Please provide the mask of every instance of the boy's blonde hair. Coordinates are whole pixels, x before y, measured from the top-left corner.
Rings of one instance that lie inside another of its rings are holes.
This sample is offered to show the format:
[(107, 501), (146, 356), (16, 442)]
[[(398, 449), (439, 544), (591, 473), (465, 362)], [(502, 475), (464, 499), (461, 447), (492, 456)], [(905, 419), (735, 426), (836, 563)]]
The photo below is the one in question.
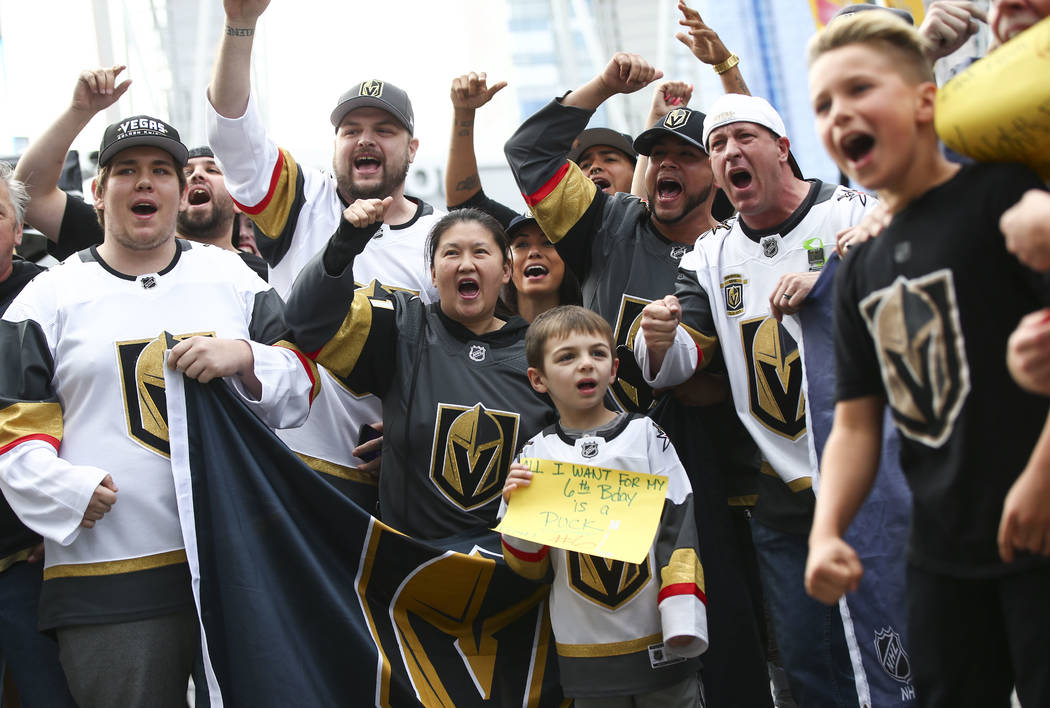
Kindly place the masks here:
[(822, 55), (833, 50), (856, 44), (864, 44), (882, 53), (892, 54), (894, 67), (904, 67), (904, 73), (916, 83), (935, 82), (932, 65), (926, 54), (926, 42), (913, 27), (889, 12), (874, 11), (856, 13), (835, 19), (822, 31), (818, 33), (810, 40), (807, 51), (808, 65), (812, 66)]
[(545, 348), (548, 341), (554, 338), (562, 338), (576, 332), (599, 335), (607, 339), (613, 356), (615, 358), (615, 344), (612, 329), (608, 322), (595, 312), (576, 305), (557, 306), (542, 313), (532, 322), (527, 331), (525, 339), (526, 358), (530, 367), (543, 371)]

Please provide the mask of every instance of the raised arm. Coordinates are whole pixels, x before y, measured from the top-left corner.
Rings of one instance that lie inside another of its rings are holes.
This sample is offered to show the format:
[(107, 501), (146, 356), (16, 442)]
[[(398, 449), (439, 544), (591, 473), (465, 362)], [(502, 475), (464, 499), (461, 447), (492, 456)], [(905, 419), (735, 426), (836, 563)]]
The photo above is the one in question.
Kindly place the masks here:
[(476, 110), (487, 104), (495, 94), (508, 84), (504, 81), (488, 87), (486, 74), (471, 72), (453, 80), (449, 95), (453, 106), (453, 123), (445, 179), (446, 203), (450, 208), (462, 204), (481, 191), (481, 187), (474, 143), (474, 124)]
[(208, 97), (216, 112), (227, 118), (236, 118), (244, 115), (250, 93), (250, 77), (251, 55), (257, 21), (269, 4), (269, 0), (224, 0), (225, 24), (213, 68), (211, 82), (208, 88)]
[(710, 65), (720, 77), (724, 92), (751, 95), (738, 67), (739, 57), (728, 50), (717, 33), (704, 23), (698, 12), (687, 5), (683, 0), (679, 0), (678, 7), (684, 18), (678, 22), (688, 31), (676, 33), (676, 38), (688, 47), (697, 59), (706, 64)]
[(617, 52), (602, 72), (580, 87), (568, 94), (562, 101), (563, 105), (572, 106), (592, 111), (614, 95), (632, 93), (663, 77), (663, 72), (653, 67), (639, 55), (622, 52)]
[(85, 70), (78, 76), (70, 105), (29, 147), (19, 160), (13, 175), (25, 184), (31, 197), (24, 220), (52, 241), (57, 241), (66, 206), (67, 194), (57, 187), (66, 156), (74, 140), (96, 114), (114, 104), (127, 90), (131, 83), (130, 78), (118, 83), (118, 77), (126, 67), (118, 64), (110, 68)]

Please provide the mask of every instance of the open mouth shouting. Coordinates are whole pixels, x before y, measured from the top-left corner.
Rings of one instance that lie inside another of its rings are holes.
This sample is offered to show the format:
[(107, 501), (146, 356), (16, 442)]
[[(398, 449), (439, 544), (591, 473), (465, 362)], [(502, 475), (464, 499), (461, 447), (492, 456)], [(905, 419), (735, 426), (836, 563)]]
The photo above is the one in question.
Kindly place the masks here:
[(158, 211), (158, 207), (153, 201), (144, 199), (134, 201), (131, 206), (131, 210), (133, 214), (144, 219), (149, 218)]
[(589, 175), (589, 179), (597, 186), (599, 190), (604, 191), (610, 188), (612, 184), (610, 180), (601, 174)]
[(585, 395), (589, 395), (594, 393), (598, 387), (597, 381), (592, 378), (584, 378), (576, 382), (576, 387), (578, 392)]
[(190, 188), (188, 195), (188, 204), (191, 206), (198, 206), (206, 204), (210, 202), (212, 198), (210, 192), (202, 187), (198, 186)]
[(379, 173), (382, 168), (382, 162), (380, 156), (371, 153), (358, 155), (354, 158), (352, 163), (355, 171), (362, 175), (374, 175)]
[(462, 299), (469, 300), (476, 300), (480, 295), (480, 286), (477, 280), (473, 278), (463, 278), (458, 282), (457, 289), (459, 295)]
[(735, 189), (742, 190), (747, 188), (753, 183), (753, 175), (746, 168), (740, 167), (734, 167), (729, 170), (728, 177), (730, 183)]
[(527, 266), (523, 271), (523, 274), (526, 280), (539, 280), (546, 277), (549, 273), (549, 269), (543, 265), (537, 264)]
[(676, 178), (668, 176), (660, 176), (657, 181), (656, 198), (659, 203), (669, 203), (674, 202), (682, 194), (684, 190), (680, 181)]
[(855, 167), (861, 166), (871, 154), (875, 146), (875, 138), (871, 134), (858, 132), (848, 134), (840, 140), (839, 145), (840, 150), (847, 160)]

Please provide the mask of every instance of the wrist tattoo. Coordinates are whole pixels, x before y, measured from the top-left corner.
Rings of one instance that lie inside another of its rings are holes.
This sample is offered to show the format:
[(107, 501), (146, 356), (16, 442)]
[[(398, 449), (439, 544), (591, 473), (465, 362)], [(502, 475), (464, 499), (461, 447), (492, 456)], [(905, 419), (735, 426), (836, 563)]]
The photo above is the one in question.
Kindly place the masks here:
[(228, 36), (245, 37), (253, 36), (255, 32), (254, 28), (238, 28), (227, 25), (226, 24), (225, 31)]
[(478, 174), (476, 173), (461, 181), (456, 184), (456, 190), (461, 191), (470, 190), (480, 186), (480, 180)]

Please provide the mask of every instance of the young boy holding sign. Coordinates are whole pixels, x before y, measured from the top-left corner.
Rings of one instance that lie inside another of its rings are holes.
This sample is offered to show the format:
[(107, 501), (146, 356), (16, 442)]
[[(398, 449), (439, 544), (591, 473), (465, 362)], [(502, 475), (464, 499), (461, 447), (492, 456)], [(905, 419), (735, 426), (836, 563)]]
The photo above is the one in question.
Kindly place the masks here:
[[(552, 582), (550, 607), (564, 691), (579, 707), (628, 705), (696, 707), (701, 695), (698, 655), (708, 647), (703, 571), (698, 554), (690, 483), (671, 443), (657, 425), (643, 415), (613, 412), (603, 405), (607, 389), (616, 377), (617, 364), (612, 329), (602, 317), (579, 306), (560, 306), (542, 314), (531, 325), (525, 338), (529, 380), (535, 389), (552, 397), (560, 420), (528, 441), (510, 470), (504, 489), (504, 507), (516, 489), (528, 487), (534, 475), (520, 459), (552, 460), (583, 478), (605, 475), (612, 469), (666, 477), (664, 502), (655, 537), (644, 560), (639, 564), (560, 549), (503, 534), (504, 558), (510, 567), (525, 577)], [(611, 506), (613, 494), (595, 490), (578, 503), (598, 508)]]

